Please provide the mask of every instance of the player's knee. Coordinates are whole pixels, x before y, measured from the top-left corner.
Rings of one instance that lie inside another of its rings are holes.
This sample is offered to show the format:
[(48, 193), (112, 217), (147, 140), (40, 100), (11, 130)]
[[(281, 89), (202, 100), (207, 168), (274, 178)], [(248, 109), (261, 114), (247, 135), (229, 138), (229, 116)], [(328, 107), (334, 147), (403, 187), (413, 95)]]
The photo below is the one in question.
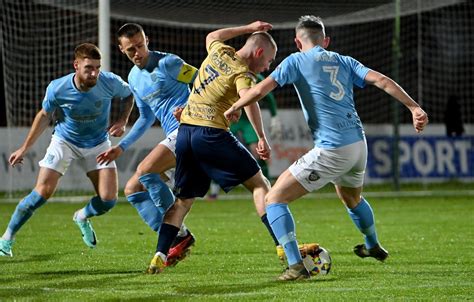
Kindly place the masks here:
[(271, 190), (266, 194), (265, 199), (265, 205), (268, 206), (271, 204), (278, 203), (285, 203), (288, 201), (282, 197), (279, 193), (272, 190)]
[(146, 163), (142, 161), (138, 166), (136, 170), (136, 173), (138, 177), (142, 176), (146, 174), (150, 173), (150, 166)]
[(127, 196), (138, 192), (144, 191), (145, 189), (142, 184), (132, 179), (128, 181), (124, 189), (124, 193), (126, 197)]
[(168, 212), (171, 211), (173, 212), (169, 213), (173, 215), (183, 216), (183, 217), (188, 213), (191, 208), (193, 201), (188, 199), (184, 200), (180, 199), (176, 199), (176, 200), (171, 206), (168, 210)]
[(38, 184), (35, 188), (34, 190), (40, 194), (43, 198), (48, 199), (52, 196), (55, 190), (55, 186), (53, 186), (46, 184)]
[(347, 207), (352, 208), (356, 207), (359, 203), (361, 199), (360, 198), (360, 192), (355, 190), (345, 190), (340, 188), (336, 191), (338, 195), (341, 200)]

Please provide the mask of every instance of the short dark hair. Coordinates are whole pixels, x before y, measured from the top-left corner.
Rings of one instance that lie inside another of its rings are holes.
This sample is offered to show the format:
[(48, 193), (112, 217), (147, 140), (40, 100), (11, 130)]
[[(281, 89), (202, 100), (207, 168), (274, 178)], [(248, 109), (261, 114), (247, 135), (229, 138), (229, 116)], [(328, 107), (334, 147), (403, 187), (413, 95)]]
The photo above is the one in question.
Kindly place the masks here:
[(312, 41), (325, 38), (325, 27), (321, 18), (313, 15), (304, 15), (306, 16), (301, 16), (295, 30), (297, 31), (295, 32), (301, 31), (299, 30), (304, 31), (305, 36), (306, 36), (312, 40)]
[(100, 60), (101, 58), (101, 52), (99, 48), (95, 45), (91, 43), (82, 43), (75, 48), (74, 53), (74, 59), (83, 59), (87, 58), (96, 60)]
[(137, 33), (144, 32), (142, 26), (136, 23), (127, 23), (122, 26), (121, 26), (117, 32), (117, 38), (118, 42), (120, 42), (120, 38), (123, 37), (130, 38), (137, 34)]
[(262, 31), (258, 31), (253, 33), (247, 38), (247, 41), (258, 41), (258, 40), (267, 42), (268, 43), (275, 49), (277, 49), (277, 45), (273, 38), (268, 32)]

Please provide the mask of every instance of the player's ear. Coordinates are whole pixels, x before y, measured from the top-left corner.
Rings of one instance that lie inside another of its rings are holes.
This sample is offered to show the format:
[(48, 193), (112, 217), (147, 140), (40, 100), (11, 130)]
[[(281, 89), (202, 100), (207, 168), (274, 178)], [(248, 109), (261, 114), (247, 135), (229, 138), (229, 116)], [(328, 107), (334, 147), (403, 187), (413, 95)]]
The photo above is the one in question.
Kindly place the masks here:
[(148, 46), (149, 42), (148, 36), (145, 36), (145, 40), (146, 46)]
[(78, 59), (74, 60), (73, 65), (75, 70), (78, 70), (79, 64), (78, 60), (76, 60)]
[(302, 44), (300, 40), (299, 40), (296, 36), (294, 40), (297, 48), (297, 49), (301, 51), (302, 49)]
[(264, 50), (262, 47), (258, 47), (255, 52), (255, 56), (256, 58), (260, 58), (263, 54)]
[(322, 47), (325, 49), (329, 46), (330, 42), (330, 37), (325, 37), (323, 41), (323, 43)]
[(125, 54), (125, 51), (122, 46), (120, 42), (118, 45), (120, 51), (124, 54)]

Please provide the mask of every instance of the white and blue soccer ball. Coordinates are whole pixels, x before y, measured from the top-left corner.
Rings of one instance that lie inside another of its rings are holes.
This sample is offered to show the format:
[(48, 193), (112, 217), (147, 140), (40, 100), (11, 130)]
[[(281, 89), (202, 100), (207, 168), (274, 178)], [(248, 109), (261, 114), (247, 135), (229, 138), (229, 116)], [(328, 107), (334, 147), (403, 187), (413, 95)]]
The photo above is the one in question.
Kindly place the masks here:
[(331, 257), (328, 251), (324, 247), (319, 247), (314, 253), (308, 254), (303, 258), (303, 262), (306, 268), (311, 274), (312, 276), (321, 275), (328, 275), (331, 269), (332, 263)]

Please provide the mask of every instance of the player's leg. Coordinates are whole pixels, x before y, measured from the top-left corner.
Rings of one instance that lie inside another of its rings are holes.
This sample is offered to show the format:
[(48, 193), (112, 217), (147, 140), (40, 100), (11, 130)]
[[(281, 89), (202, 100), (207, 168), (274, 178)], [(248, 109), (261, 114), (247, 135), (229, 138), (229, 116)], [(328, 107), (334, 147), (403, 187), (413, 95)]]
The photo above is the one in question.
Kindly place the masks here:
[[(177, 198), (174, 204), (169, 208), (164, 217), (163, 223), (159, 231), (158, 240), (155, 254), (146, 272), (150, 274), (156, 274), (163, 271), (164, 267), (176, 265), (178, 261), (181, 261), (187, 255), (182, 255), (182, 259), (178, 258), (179, 255), (170, 253), (171, 247), (177, 236), (181, 226), (194, 201), (194, 198)], [(185, 251), (189, 253), (189, 248)]]
[[(161, 225), (163, 216), (175, 201), (175, 198), (170, 189), (174, 184), (174, 168), (176, 165), (176, 157), (175, 152), (176, 146), (177, 130), (175, 130), (156, 146), (144, 160), (138, 166), (136, 174), (140, 183), (147, 191), (156, 210), (153, 209), (148, 199), (139, 206), (146, 206), (147, 210), (146, 215), (152, 218), (157, 232)], [(184, 259), (189, 248), (194, 244), (195, 240), (193, 235), (183, 223), (180, 227), (178, 234), (173, 243), (168, 255), (170, 259)], [(146, 193), (140, 193), (142, 200), (146, 198)]]
[(315, 147), (294, 163), (278, 178), (275, 184), (267, 195), (266, 200), (268, 219), (280, 243), (284, 248), (288, 260), (289, 268), (280, 278), (282, 280), (293, 280), (306, 277), (305, 271), (300, 270), (302, 262), (302, 258), (296, 241), (294, 221), (291, 212), (288, 207), (288, 203), (304, 195), (309, 192), (319, 189), (338, 176), (342, 172), (332, 167), (337, 167), (340, 161), (344, 162), (344, 156), (335, 160), (331, 151), (326, 150)]
[(20, 201), (11, 217), (11, 218), (5, 232), (0, 240), (0, 256), (12, 256), (12, 247), (16, 234), (20, 229), (29, 219), (33, 215), (35, 211), (45, 203), (55, 191), (60, 178), (63, 175), (58, 172), (48, 168), (41, 167), (38, 176), (35, 188), (25, 197)]
[(202, 135), (204, 139), (196, 143), (194, 150), (202, 160), (201, 165), (208, 175), (226, 192), (241, 184), (243, 184), (253, 194), (256, 211), (272, 237), (277, 244), (277, 241), (269, 224), (265, 212), (264, 198), (270, 187), (268, 180), (264, 178), (258, 165), (255, 159), (242, 143), (240, 143), (234, 135), (226, 131), (219, 129), (207, 129)]
[(80, 229), (84, 243), (91, 248), (95, 248), (97, 244), (97, 237), (90, 220), (93, 216), (100, 216), (110, 211), (115, 206), (117, 199), (118, 181), (116, 168), (106, 168), (90, 171), (87, 174), (93, 185), (96, 193), (85, 206), (74, 213), (73, 220)]
[(110, 141), (106, 141), (93, 148), (76, 148), (76, 153), (82, 156), (78, 161), (78, 165), (82, 166), (91, 182), (96, 193), (85, 206), (74, 213), (73, 220), (80, 229), (84, 243), (90, 248), (94, 248), (97, 243), (96, 235), (89, 218), (102, 215), (111, 210), (115, 205), (117, 200), (118, 186), (118, 181), (116, 163), (113, 161), (107, 164), (99, 164), (96, 160), (97, 155), (107, 150), (111, 145)]
[[(71, 162), (75, 157), (70, 145), (61, 139), (53, 136), (44, 157), (39, 163), (40, 169), (34, 190), (20, 202), (12, 216), (6, 231), (0, 240), (0, 249), (7, 252), (7, 256), (11, 256), (11, 247), (15, 235), (24, 223), (31, 217), (35, 210), (45, 203), (55, 191), (60, 178), (67, 170)], [(5, 253), (0, 252), (0, 255)]]
[[(127, 199), (130, 203), (136, 209), (140, 216), (155, 232), (159, 231), (163, 221), (163, 217), (169, 207), (168, 206), (164, 207), (155, 203), (148, 192), (138, 179), (138, 173), (135, 173), (126, 184), (125, 193)], [(170, 259), (176, 259), (179, 261), (183, 260), (189, 252), (189, 249), (195, 244), (195, 237), (188, 229), (184, 223), (182, 223), (176, 237), (173, 241), (168, 255)], [(169, 177), (174, 178), (174, 169), (168, 169), (165, 173), (161, 173), (160, 178), (164, 181), (171, 183), (166, 185), (169, 186), (175, 179), (168, 179)], [(174, 203), (174, 195), (172, 195), (173, 201), (167, 201)]]
[(361, 233), (363, 234), (365, 243), (354, 246), (354, 253), (360, 257), (364, 258), (367, 257), (372, 257), (380, 261), (384, 261), (388, 257), (388, 253), (379, 243), (376, 230), (373, 210), (367, 200), (361, 195), (362, 187), (353, 188), (336, 185), (336, 190), (339, 197), (342, 200), (346, 207), (349, 215), (352, 220)]
[(269, 192), (270, 188), (270, 184), (268, 180), (264, 177), (260, 169), (256, 174), (249, 179), (243, 182), (243, 185), (252, 193), (255, 207), (256, 211), (262, 222), (266, 227), (276, 246), (280, 245), (279, 244), (278, 240), (273, 231), (268, 220), (267, 214), (265, 210), (265, 195)]
[(174, 197), (171, 191), (164, 181), (161, 179), (160, 174), (167, 170), (172, 168), (175, 166), (176, 162), (175, 154), (165, 145), (160, 143), (144, 158), (137, 168), (137, 174), (139, 182), (145, 187), (154, 203), (160, 210), (163, 214), (174, 202)]
[(195, 197), (203, 197), (206, 193), (209, 187), (210, 179), (202, 169), (198, 161), (193, 154), (193, 148), (191, 141), (194, 136), (200, 137), (200, 133), (196, 133), (201, 127), (190, 127), (185, 125), (181, 125), (177, 136), (176, 149), (175, 192), (177, 192), (177, 200), (165, 214), (164, 220), (159, 232), (156, 252), (146, 272), (153, 274), (161, 272), (165, 265), (173, 265), (178, 259), (172, 258), (169, 252), (174, 240), (178, 233), (184, 219), (191, 207)]
[(365, 198), (361, 196), (363, 182), (367, 157), (367, 147), (365, 141), (361, 141), (345, 147), (341, 151), (346, 153), (348, 157), (352, 157), (354, 162), (348, 171), (333, 181), (334, 182), (337, 194), (346, 207), (350, 217), (360, 232), (364, 235), (365, 243), (358, 245), (354, 248), (354, 252), (361, 257), (373, 257), (381, 261), (385, 260), (388, 256), (388, 252), (381, 247), (378, 240), (375, 225), (375, 221), (373, 211), (370, 205)]
[(288, 205), (288, 203), (308, 193), (308, 192), (287, 169), (280, 175), (275, 184), (270, 190), (266, 197), (266, 210), (269, 222), (279, 242), (284, 249), (289, 269), (278, 278), (281, 280), (295, 280), (308, 278), (309, 274), (305, 268), (303, 262), (295, 235), (295, 225), (293, 217)]
[(139, 215), (143, 220), (153, 231), (157, 232), (161, 225), (162, 221), (162, 217), (164, 213), (160, 211), (160, 208), (156, 206), (148, 192), (143, 185), (139, 182), (137, 173), (136, 172), (128, 181), (126, 185), (124, 190), (127, 201), (136, 209)]

